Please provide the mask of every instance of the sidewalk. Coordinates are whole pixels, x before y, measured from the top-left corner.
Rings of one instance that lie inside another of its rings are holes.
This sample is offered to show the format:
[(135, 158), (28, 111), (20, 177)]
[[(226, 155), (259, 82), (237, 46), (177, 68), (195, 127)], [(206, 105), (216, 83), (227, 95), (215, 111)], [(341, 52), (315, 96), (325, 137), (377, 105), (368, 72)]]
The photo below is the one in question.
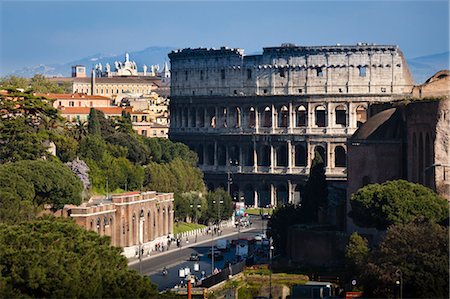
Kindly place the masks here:
[[(204, 233), (197, 233), (197, 242), (195, 242), (195, 231), (188, 232), (188, 242), (186, 242), (186, 234), (183, 234), (183, 237), (181, 237), (181, 247), (179, 248), (177, 247), (176, 242), (172, 242), (169, 250), (162, 251), (152, 251), (150, 255), (146, 255), (142, 257), (142, 261), (149, 260), (156, 257), (161, 256), (186, 248), (197, 246), (211, 241), (212, 237), (211, 233), (208, 234), (206, 233), (207, 229), (203, 229)], [(233, 226), (229, 227), (221, 227), (221, 234), (214, 234), (214, 240), (221, 238), (228, 237), (233, 235), (238, 234), (238, 229)], [(138, 263), (139, 261), (138, 257), (128, 258), (128, 265), (132, 265)], [(241, 228), (240, 231), (241, 233), (253, 229), (253, 225), (245, 228)]]

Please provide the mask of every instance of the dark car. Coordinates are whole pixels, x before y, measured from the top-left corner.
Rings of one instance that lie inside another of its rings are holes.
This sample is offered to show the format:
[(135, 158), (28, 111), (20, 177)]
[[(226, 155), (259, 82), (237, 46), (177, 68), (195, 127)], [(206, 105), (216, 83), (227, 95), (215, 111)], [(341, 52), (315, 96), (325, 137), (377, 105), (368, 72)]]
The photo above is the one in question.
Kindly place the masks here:
[(191, 254), (189, 260), (192, 261), (199, 261), (200, 257), (199, 257), (198, 253), (194, 252), (192, 253)]
[[(224, 255), (220, 250), (216, 250), (215, 248), (214, 253), (214, 259), (216, 260), (220, 260), (224, 259)], [(207, 254), (210, 259), (212, 256), (212, 252), (211, 250), (207, 252), (209, 253)]]

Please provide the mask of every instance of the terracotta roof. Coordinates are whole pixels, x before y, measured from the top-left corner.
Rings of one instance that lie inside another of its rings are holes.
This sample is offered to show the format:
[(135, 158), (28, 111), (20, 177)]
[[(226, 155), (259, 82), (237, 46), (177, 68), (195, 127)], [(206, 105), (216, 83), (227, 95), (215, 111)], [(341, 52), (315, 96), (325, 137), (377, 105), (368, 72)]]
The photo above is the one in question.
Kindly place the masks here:
[(391, 108), (378, 113), (373, 116), (366, 121), (353, 135), (349, 140), (388, 140), (397, 139), (401, 138), (402, 123), (401, 116), (401, 112), (396, 108)]
[[(64, 107), (59, 110), (61, 110), (61, 114), (89, 114), (90, 112), (91, 107)], [(96, 110), (99, 110), (108, 115), (114, 114), (118, 115), (122, 113), (122, 111), (131, 112), (131, 110), (126, 108), (125, 109), (120, 107), (95, 107)]]
[(110, 98), (102, 96), (96, 95), (87, 95), (83, 93), (66, 94), (46, 93), (33, 93), (33, 95), (46, 97), (52, 99), (82, 99), (97, 100), (95, 99), (102, 100), (111, 100)]

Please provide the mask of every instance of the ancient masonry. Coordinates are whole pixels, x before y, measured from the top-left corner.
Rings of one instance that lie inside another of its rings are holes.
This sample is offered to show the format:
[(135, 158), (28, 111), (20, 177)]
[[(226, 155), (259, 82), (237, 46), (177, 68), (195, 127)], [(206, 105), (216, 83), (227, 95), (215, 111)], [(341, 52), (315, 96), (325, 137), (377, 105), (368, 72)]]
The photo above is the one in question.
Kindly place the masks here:
[(230, 192), (235, 199), (244, 199), (247, 205), (263, 206), (275, 205), (279, 202), (300, 202), (314, 153), (318, 152), (325, 162), (330, 187), (342, 190), (345, 199), (346, 175), (346, 141), (369, 116), (367, 110), (371, 102), (386, 102), (410, 93), (413, 82), (403, 55), (398, 46), (361, 44), (350, 46), (299, 46), (285, 44), (280, 47), (264, 48), (261, 55), (245, 55), (242, 49), (186, 49), (175, 51), (169, 54), (172, 72), (170, 113), (171, 117), (170, 139), (185, 143), (198, 154), (200, 167), (204, 172), (209, 189), (221, 187)]
[(111, 237), (111, 245), (123, 248), (125, 256), (132, 257), (136, 255), (140, 246), (146, 254), (152, 250), (157, 243), (165, 243), (168, 236), (173, 234), (174, 213), (172, 193), (158, 193), (154, 191), (149, 191), (145, 192), (131, 192), (113, 195), (108, 198), (101, 198), (79, 206), (65, 205), (63, 215), (75, 219), (76, 223), (88, 230), (94, 231), (103, 236), (107, 236)]

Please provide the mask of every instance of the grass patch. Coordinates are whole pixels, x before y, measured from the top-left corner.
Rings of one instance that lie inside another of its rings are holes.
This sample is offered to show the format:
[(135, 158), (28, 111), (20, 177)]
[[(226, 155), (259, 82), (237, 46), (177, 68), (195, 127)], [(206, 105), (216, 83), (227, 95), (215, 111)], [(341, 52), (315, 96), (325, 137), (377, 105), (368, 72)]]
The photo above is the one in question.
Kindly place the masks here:
[(176, 222), (174, 226), (173, 234), (178, 234), (206, 227), (205, 225), (198, 224), (194, 223), (178, 222)]
[(249, 208), (245, 210), (246, 213), (250, 215), (256, 215), (267, 214), (272, 215), (273, 211), (273, 209), (269, 208)]

